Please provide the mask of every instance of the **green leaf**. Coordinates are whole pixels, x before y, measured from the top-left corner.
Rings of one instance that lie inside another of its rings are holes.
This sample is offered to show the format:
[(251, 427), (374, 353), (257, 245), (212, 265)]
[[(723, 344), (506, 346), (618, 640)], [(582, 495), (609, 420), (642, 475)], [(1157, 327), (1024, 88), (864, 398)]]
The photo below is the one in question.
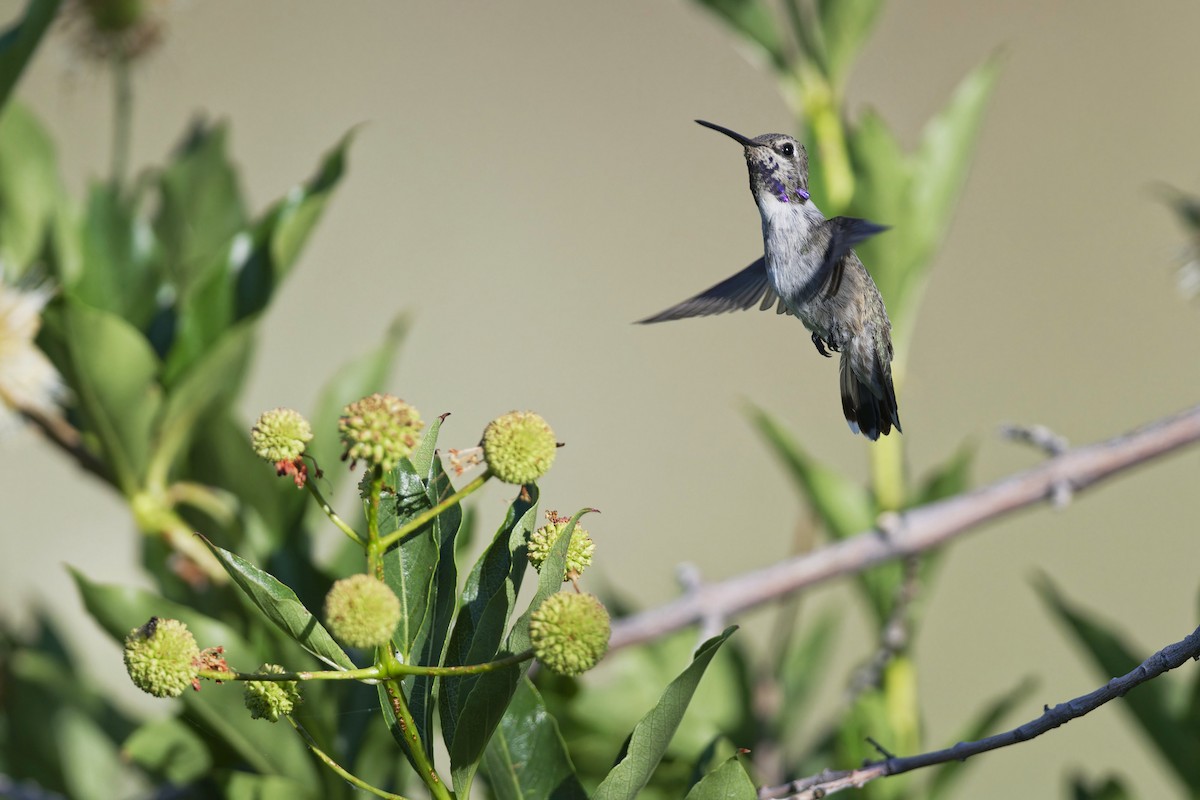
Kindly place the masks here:
[(113, 795), (113, 787), (119, 785), (122, 771), (117, 746), (108, 738), (100, 727), (86, 715), (74, 709), (61, 708), (53, 720), (56, 740), (60, 749), (65, 783), (70, 792), (70, 796), (79, 800), (109, 800)]
[[(1037, 683), (1030, 679), (1024, 679), (1012, 689), (1002, 694), (987, 704), (954, 740), (955, 742), (976, 741), (996, 732), (1004, 718), (1029, 698)], [(964, 773), (966, 761), (952, 761), (932, 768), (928, 792), (928, 800), (953, 797), (953, 788)]]
[(260, 315), (288, 274), (344, 171), (345, 151), (351, 138), (348, 134), (323, 160), (316, 175), (307, 182), (291, 191), (249, 227), (236, 233), (204, 266), (193, 273), (192, 279), (180, 294), (177, 306), (178, 325), (173, 345), (166, 359), (166, 374), (170, 377), (181, 373), (235, 322)]
[(688, 792), (685, 800), (757, 800), (758, 796), (756, 786), (747, 773), (739, 758), (735, 756), (725, 761), (716, 769), (707, 775)]
[[(446, 666), (484, 663), (505, 654), (501, 649), (508, 623), (527, 565), (525, 550), (527, 538), (536, 523), (538, 492), (535, 484), (526, 485), (510, 506), (504, 523), (469, 575), (461, 595), (460, 607), (445, 655)], [(439, 710), (444, 738), (450, 755), (455, 790), (466, 797), (478, 762), (515, 689), (522, 668), (514, 666), (477, 676), (445, 677), (440, 681)]]
[(483, 764), (493, 796), (497, 800), (584, 800), (587, 796), (577, 777), (557, 723), (547, 710), (539, 692), (527, 678), (523, 678), (485, 751)]
[(122, 643), (131, 630), (145, 624), (151, 616), (181, 620), (186, 624), (195, 637), (200, 647), (223, 646), (231, 657), (243, 658), (248, 654), (251, 660), (258, 661), (258, 654), (238, 633), (224, 623), (203, 614), (188, 606), (170, 601), (145, 590), (132, 587), (93, 583), (77, 570), (69, 567), (86, 609), (101, 627), (118, 643)]
[(54, 19), (62, 0), (30, 0), (23, 16), (20, 20), (0, 34), (0, 109), (6, 104), (16, 84), (41, 40)]
[(178, 291), (186, 292), (199, 270), (218, 258), (234, 235), (244, 228), (247, 221), (236, 170), (226, 155), (227, 128), (225, 124), (209, 125), (203, 121), (196, 121), (158, 179), (160, 202), (153, 224), (162, 248), (166, 271)]
[[(907, 239), (907, 234), (903, 226), (910, 212), (907, 201), (909, 185), (912, 179), (912, 160), (901, 148), (899, 143), (877, 112), (869, 108), (863, 111), (856, 123), (848, 128), (846, 142), (856, 178), (851, 210), (855, 215), (893, 226), (897, 229), (891, 239)], [(871, 260), (872, 274), (878, 282), (880, 277), (876, 262)], [(881, 263), (892, 264), (901, 259), (893, 259)], [(887, 244), (894, 248), (895, 240)], [(865, 249), (865, 243), (855, 249)]]
[(299, 600), (294, 591), (269, 574), (239, 556), (204, 539), (205, 543), (218, 559), (235, 583), (264, 614), (267, 618), (308, 652), (326, 664), (336, 669), (354, 669), (355, 665), (316, 618)]
[[(1141, 684), (1126, 695), (1121, 705), (1131, 713), (1145, 734), (1182, 782), (1193, 791), (1200, 791), (1200, 761), (1195, 756), (1200, 750), (1200, 732), (1186, 724), (1184, 715), (1173, 706), (1165, 681), (1157, 680)], [(1049, 578), (1043, 575), (1035, 583), (1035, 588), (1043, 601), (1062, 625), (1076, 637), (1076, 641), (1090, 657), (1098, 673), (1106, 679), (1126, 674), (1143, 662), (1116, 632), (1089, 613), (1070, 604), (1061, 594)]]
[(1073, 800), (1131, 800), (1134, 796), (1127, 788), (1119, 777), (1110, 776), (1102, 781), (1098, 779), (1093, 781), (1082, 775), (1076, 775), (1071, 779), (1070, 796)]
[(866, 489), (811, 459), (773, 417), (761, 409), (750, 407), (749, 416), (767, 443), (784, 465), (807, 502), (836, 541), (874, 527), (876, 512), (870, 494)]
[(86, 429), (98, 437), (121, 490), (129, 497), (139, 489), (149, 460), (153, 425), (162, 404), (162, 394), (157, 382), (159, 362), (147, 342), (139, 332), (118, 316), (67, 298), (61, 307), (61, 328), (64, 332), (70, 356), (70, 383), (86, 423)]
[[(342, 446), (336, 434), (338, 420), (344, 407), (349, 403), (383, 389), (393, 368), (400, 345), (409, 329), (405, 316), (397, 316), (386, 331), (381, 342), (365, 353), (342, 365), (324, 385), (318, 398), (311, 420), (313, 429), (317, 434), (306, 450), (319, 464), (327, 467), (326, 479), (332, 484), (326, 495), (331, 496), (349, 471), (331, 469), (342, 453)], [(312, 507), (313, 515), (321, 515), (320, 509)], [(419, 474), (425, 474), (426, 470), (417, 469)]]
[[(808, 505), (834, 540), (839, 540), (874, 527), (877, 510), (870, 492), (865, 488), (813, 460), (782, 427), (773, 417), (760, 409), (751, 407), (749, 413), (751, 420), (785, 466)], [(903, 569), (899, 563), (892, 562), (858, 574), (855, 579), (877, 622), (882, 624), (890, 613), (896, 589), (902, 579)]]
[(248, 324), (242, 324), (231, 329), (181, 377), (175, 385), (169, 388), (162, 414), (156, 426), (155, 452), (153, 458), (158, 479), (165, 484), (171, 468), (182, 453), (186, 452), (194, 437), (200, 430), (198, 422), (218, 407), (228, 407), (239, 394), (252, 351), (255, 328)]
[(922, 505), (933, 502), (965, 492), (970, 487), (970, 471), (978, 451), (977, 442), (969, 441), (963, 444), (947, 461), (932, 470), (923, 480), (914, 505)]
[[(385, 553), (383, 561), (385, 581), (401, 601), (401, 618), (392, 639), (406, 662), (415, 664), (420, 645), (429, 634), (430, 608), (434, 598), (435, 583), (445, 538), (453, 539), (461, 518), (461, 510), (453, 506)], [(385, 484), (395, 489), (395, 494), (382, 497), (379, 518), (379, 530), (385, 534), (402, 526), (419, 514), (431, 508), (442, 498), (429, 489), (426, 480), (430, 469), (421, 472), (407, 459), (402, 459), (398, 466), (385, 478)], [(435, 446), (441, 423), (437, 418), (425, 433), (426, 440)], [(440, 488), (447, 495), (453, 491), (447, 479)]]
[(818, 618), (804, 637), (793, 641), (787, 651), (782, 654), (781, 662), (775, 673), (779, 676), (782, 699), (780, 706), (787, 711), (778, 715), (776, 721), (779, 726), (779, 732), (776, 738), (787, 745), (798, 732), (797, 727), (810, 722), (807, 714), (808, 706), (820, 684), (834, 652), (834, 639), (839, 631), (841, 614), (829, 612)]
[(345, 170), (346, 152), (353, 138), (352, 130), (323, 158), (315, 175), (302, 185), (290, 191), (254, 226), (252, 234), (254, 245), (238, 271), (234, 283), (234, 318), (238, 319), (257, 314), (266, 307), (274, 292), (290, 272)]
[(136, 213), (135, 201), (122, 195), (119, 189), (108, 184), (96, 183), (91, 187), (80, 236), (82, 269), (74, 282), (69, 284), (72, 294), (90, 306), (117, 314), (139, 330), (146, 328), (157, 310), (159, 279), (154, 237), (150, 228)]
[(656, 706), (635, 726), (622, 757), (593, 793), (592, 800), (633, 800), (648, 782), (667, 748), (707, 667), (718, 650), (737, 628), (729, 627), (722, 634), (707, 641), (697, 650), (692, 663), (669, 685)]
[[(972, 158), (983, 116), (999, 73), (999, 59), (993, 57), (976, 68), (961, 81), (947, 106), (925, 126), (921, 143), (916, 154), (910, 197), (911, 209), (905, 224), (912, 229), (906, 233), (917, 246), (915, 266), (905, 274), (900, 297), (906, 296), (922, 283), (930, 261), (944, 237), (959, 198)], [(898, 305), (908, 302), (897, 297)]]
[(240, 772), (229, 772), (222, 781), (223, 797), (227, 800), (302, 800), (315, 797), (316, 787), (312, 784), (306, 784), (290, 778), (277, 776), (261, 776)]
[(0, 257), (9, 283), (13, 283), (40, 257), (53, 217), (63, 199), (56, 168), (56, 156), (52, 140), (36, 117), (21, 105), (13, 102), (0, 117)]
[(193, 729), (176, 718), (172, 717), (148, 722), (136, 730), (123, 744), (121, 750), (122, 758), (137, 765), (159, 780), (164, 780), (179, 786), (186, 785), (203, 777), (212, 766), (212, 760), (206, 743)]
[(848, 75), (849, 69), (871, 29), (882, 5), (881, 0), (817, 0), (817, 12), (824, 46), (827, 75), (836, 86), (843, 86)]
[(746, 40), (761, 49), (777, 69), (787, 68), (787, 58), (777, 25), (768, 5), (760, 0), (698, 0), (699, 4), (705, 7)]

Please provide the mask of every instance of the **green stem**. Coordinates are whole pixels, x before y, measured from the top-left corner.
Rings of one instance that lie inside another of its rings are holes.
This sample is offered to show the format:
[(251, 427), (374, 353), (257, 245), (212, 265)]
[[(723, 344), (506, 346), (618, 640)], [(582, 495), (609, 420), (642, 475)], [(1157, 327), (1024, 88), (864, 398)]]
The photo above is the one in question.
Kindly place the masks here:
[(180, 481), (170, 485), (166, 491), (166, 499), (173, 505), (188, 505), (203, 512), (224, 526), (232, 525), (236, 518), (236, 496), (201, 483), (186, 481)]
[(487, 470), (462, 488), (445, 498), (434, 506), (418, 515), (396, 530), (380, 538), (380, 544), (384, 551), (399, 541), (418, 530), (444, 511), (460, 502), (483, 485), (491, 475)]
[(408, 708), (400, 683), (394, 680), (388, 680), (384, 685), (399, 726), (418, 772), (433, 796), (439, 800), (453, 800), (450, 792), (436, 771), (424, 748), (414, 720)]
[(275, 673), (261, 673), (232, 671), (202, 670), (198, 672), (199, 677), (216, 681), (299, 681), (322, 680), (335, 681), (344, 680), (367, 681), (401, 678), (410, 675), (447, 676), (477, 675), (499, 670), (533, 658), (534, 654), (531, 649), (488, 662), (459, 666), (429, 667), (405, 664), (392, 657), (383, 656), (382, 663), (369, 667), (350, 670), (330, 670)]
[(511, 655), (486, 663), (461, 666), (429, 667), (401, 664), (389, 664), (386, 670), (390, 678), (406, 675), (454, 676), (482, 674), (499, 670), (533, 658), (533, 650), (529, 649), (523, 652)]
[(321, 680), (377, 680), (388, 676), (377, 665), (353, 670), (335, 670), (270, 673), (251, 673), (232, 671), (202, 670), (198, 672), (199, 677), (216, 681), (298, 681)]
[(111, 146), (111, 182), (118, 191), (123, 187), (127, 174), (131, 141), (133, 101), (130, 61), (127, 55), (119, 49), (112, 58), (111, 68), (113, 73), (114, 93), (113, 130)]
[(315, 755), (333, 771), (353, 786), (376, 796), (390, 800), (408, 800), (404, 796), (388, 792), (373, 786), (342, 767), (327, 754), (319, 748), (312, 736), (295, 720), (291, 716), (287, 716), (288, 721), (302, 737), (309, 748)]
[(383, 482), (383, 472), (381, 467), (375, 466), (373, 470), (366, 511), (368, 535), (367, 540), (368, 573), (373, 575), (382, 581), (384, 577), (383, 554), (386, 548), (380, 545), (379, 528), (379, 520), (380, 500)]
[(366, 544), (358, 533), (335, 512), (316, 486), (313, 479), (305, 481), (305, 486), (318, 503), (321, 509), (331, 521), (337, 527), (353, 541), (361, 546)]

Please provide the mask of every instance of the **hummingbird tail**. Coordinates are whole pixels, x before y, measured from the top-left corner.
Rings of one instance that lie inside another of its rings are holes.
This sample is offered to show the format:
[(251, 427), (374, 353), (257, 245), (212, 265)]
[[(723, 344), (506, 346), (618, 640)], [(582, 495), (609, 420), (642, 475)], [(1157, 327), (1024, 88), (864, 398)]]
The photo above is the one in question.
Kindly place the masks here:
[(844, 352), (840, 361), (840, 380), (841, 396), (844, 415), (852, 431), (863, 435), (874, 442), (881, 436), (889, 434), (894, 427), (897, 432), (902, 432), (890, 367), (878, 358), (872, 359), (869, 381), (864, 380), (852, 367), (849, 353)]

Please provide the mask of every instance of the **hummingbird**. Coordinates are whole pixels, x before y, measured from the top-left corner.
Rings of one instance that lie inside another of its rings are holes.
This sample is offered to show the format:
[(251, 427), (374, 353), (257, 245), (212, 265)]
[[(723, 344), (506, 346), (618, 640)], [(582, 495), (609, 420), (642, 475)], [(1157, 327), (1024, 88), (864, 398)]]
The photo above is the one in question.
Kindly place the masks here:
[(811, 200), (808, 190), (808, 162), (805, 147), (792, 136), (770, 133), (751, 138), (704, 120), (695, 122), (726, 135), (743, 146), (751, 190), (761, 216), (765, 254), (742, 271), (695, 296), (639, 322), (646, 324), (748, 309), (757, 304), (762, 311), (777, 306), (777, 313), (796, 316), (810, 332), (816, 349), (825, 358), (840, 352), (840, 387), (843, 413), (852, 431), (873, 440), (901, 429), (891, 371), (893, 353), (890, 321), (879, 290), (852, 246), (888, 228), (866, 220), (847, 217), (826, 218)]

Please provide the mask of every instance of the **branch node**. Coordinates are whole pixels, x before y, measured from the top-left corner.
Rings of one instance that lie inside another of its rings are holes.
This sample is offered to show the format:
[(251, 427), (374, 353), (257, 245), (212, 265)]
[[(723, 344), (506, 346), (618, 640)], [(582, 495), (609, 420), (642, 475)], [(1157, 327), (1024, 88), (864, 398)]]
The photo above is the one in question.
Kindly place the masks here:
[(868, 736), (864, 740), (868, 743), (886, 759), (891, 760), (896, 758), (896, 756), (885, 748), (876, 740), (872, 737)]

